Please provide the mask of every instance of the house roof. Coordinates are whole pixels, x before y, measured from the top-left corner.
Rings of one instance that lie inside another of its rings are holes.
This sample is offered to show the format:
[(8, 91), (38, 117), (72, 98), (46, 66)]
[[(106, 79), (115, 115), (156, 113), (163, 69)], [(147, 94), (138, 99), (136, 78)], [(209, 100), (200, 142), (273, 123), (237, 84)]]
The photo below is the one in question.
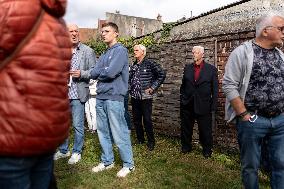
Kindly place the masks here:
[[(175, 27), (176, 26), (181, 25), (186, 23), (206, 16), (223, 10), (239, 5), (243, 3), (245, 3), (250, 1), (252, 0), (241, 0), (237, 1), (233, 3), (231, 3), (227, 5), (214, 9), (204, 13), (201, 13), (200, 15), (192, 17), (180, 22), (173, 22), (173, 26)], [(151, 33), (149, 34), (148, 34), (141, 36), (137, 37), (136, 39), (142, 38), (146, 36), (151, 35)], [(158, 30), (152, 33), (154, 33), (158, 33), (162, 31), (164, 29), (159, 29), (161, 30)]]
[(204, 13), (201, 13), (200, 15), (189, 18), (181, 22), (175, 22), (177, 23), (173, 25), (175, 26), (180, 25), (196, 19), (206, 16), (210, 14), (214, 13), (230, 8), (241, 4), (247, 2), (252, 1), (250, 0), (240, 0), (238, 1), (237, 1), (233, 3), (231, 3), (227, 5), (214, 9)]

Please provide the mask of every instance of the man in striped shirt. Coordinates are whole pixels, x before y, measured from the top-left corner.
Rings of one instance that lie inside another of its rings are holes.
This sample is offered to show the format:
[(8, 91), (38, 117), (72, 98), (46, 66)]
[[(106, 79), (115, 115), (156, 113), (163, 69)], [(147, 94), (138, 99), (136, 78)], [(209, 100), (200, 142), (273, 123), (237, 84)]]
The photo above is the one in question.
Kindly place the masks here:
[[(89, 97), (89, 91), (90, 69), (96, 62), (96, 56), (93, 50), (87, 46), (81, 43), (79, 39), (79, 30), (78, 26), (74, 24), (70, 24), (68, 27), (70, 34), (71, 41), (73, 45), (73, 53), (71, 62), (70, 73), (70, 79), (68, 84), (69, 88), (68, 96), (70, 100), (70, 104), (72, 113), (72, 122), (74, 129), (74, 143), (71, 157), (68, 162), (68, 164), (74, 164), (78, 162), (81, 158), (81, 154), (84, 141), (84, 133), (85, 111), (85, 103)], [(68, 138), (59, 148), (59, 151), (54, 155), (54, 160), (70, 156), (70, 152), (68, 150)]]

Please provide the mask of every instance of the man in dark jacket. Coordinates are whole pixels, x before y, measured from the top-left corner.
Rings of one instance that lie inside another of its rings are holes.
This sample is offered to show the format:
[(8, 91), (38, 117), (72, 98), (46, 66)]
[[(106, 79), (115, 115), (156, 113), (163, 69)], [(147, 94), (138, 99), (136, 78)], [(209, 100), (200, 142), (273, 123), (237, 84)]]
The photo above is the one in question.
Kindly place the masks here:
[(216, 111), (217, 102), (218, 86), (218, 82), (217, 69), (213, 66), (209, 64), (204, 62), (204, 48), (200, 46), (195, 46), (192, 51), (194, 60), (193, 64), (186, 65), (184, 69), (183, 77), (181, 87), (180, 89), (181, 99), (180, 109), (181, 113), (181, 138), (182, 152), (185, 153), (192, 151), (192, 137), (194, 124), (196, 119), (198, 124), (199, 134), (199, 139), (201, 144), (203, 148), (203, 154), (205, 158), (211, 157), (213, 144), (212, 129), (212, 112)]
[(152, 123), (152, 104), (154, 93), (159, 87), (165, 79), (166, 75), (165, 71), (160, 67), (160, 65), (145, 58), (146, 52), (146, 47), (140, 44), (134, 46), (134, 57), (138, 60), (130, 69), (130, 79), (129, 79), (132, 110), (134, 124), (138, 141), (141, 144), (145, 142), (143, 126), (142, 125), (142, 117), (148, 141), (147, 144), (149, 150), (154, 150), (155, 142)]

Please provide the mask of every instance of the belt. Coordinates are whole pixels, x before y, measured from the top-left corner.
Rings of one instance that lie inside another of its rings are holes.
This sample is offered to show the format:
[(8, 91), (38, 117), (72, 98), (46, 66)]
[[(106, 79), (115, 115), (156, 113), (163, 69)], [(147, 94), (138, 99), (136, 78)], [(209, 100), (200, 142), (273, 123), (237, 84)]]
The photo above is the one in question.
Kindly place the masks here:
[(253, 110), (249, 109), (248, 111), (260, 116), (267, 118), (272, 118), (276, 117), (280, 115), (284, 115), (284, 112), (264, 112), (256, 110)]

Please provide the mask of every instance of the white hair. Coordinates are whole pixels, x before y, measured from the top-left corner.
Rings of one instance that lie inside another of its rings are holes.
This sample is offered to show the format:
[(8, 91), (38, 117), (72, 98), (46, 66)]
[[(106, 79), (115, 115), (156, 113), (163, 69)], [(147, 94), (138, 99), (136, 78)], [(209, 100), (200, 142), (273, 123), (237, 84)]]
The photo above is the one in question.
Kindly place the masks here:
[(283, 16), (284, 15), (279, 12), (273, 11), (269, 11), (271, 12), (268, 12), (263, 15), (256, 20), (256, 37), (258, 37), (262, 34), (261, 33), (266, 27), (273, 26), (272, 24), (273, 24), (272, 22), (274, 17), (280, 17), (284, 18)]
[(136, 45), (133, 47), (138, 47), (143, 51), (143, 55), (146, 56), (146, 47), (144, 45), (140, 44)]
[(193, 50), (191, 51), (198, 50), (202, 53), (204, 53), (204, 47), (200, 46), (195, 46), (191, 49)]

